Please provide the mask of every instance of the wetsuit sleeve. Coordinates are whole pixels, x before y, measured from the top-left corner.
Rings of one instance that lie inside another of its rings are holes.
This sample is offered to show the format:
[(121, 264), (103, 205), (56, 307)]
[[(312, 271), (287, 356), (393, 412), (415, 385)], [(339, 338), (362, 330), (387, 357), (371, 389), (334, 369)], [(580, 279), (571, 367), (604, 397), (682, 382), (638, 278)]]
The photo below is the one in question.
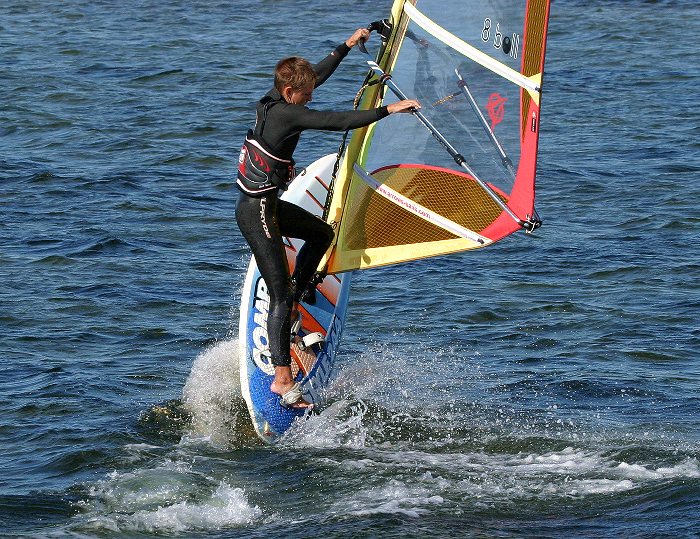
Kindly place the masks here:
[(312, 66), (317, 77), (315, 88), (324, 83), (333, 73), (340, 63), (347, 55), (351, 49), (344, 42), (337, 47), (334, 51), (316, 65)]
[(298, 130), (314, 129), (318, 130), (343, 131), (369, 125), (389, 115), (388, 106), (383, 106), (378, 108), (367, 110), (357, 110), (341, 112), (319, 111), (302, 107), (295, 107), (294, 114), (294, 118), (288, 119), (293, 122)]

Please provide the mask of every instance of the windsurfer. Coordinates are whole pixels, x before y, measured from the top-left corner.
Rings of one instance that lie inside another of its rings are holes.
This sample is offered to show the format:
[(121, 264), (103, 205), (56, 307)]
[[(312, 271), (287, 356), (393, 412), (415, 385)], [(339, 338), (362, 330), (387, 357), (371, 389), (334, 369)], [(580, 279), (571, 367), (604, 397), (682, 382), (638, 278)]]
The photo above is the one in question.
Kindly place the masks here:
[[(285, 190), (294, 178), (293, 153), (298, 143), (301, 132), (307, 129), (341, 131), (367, 126), (393, 113), (410, 112), (421, 107), (417, 101), (409, 99), (370, 110), (332, 111), (318, 111), (305, 107), (312, 99), (313, 90), (328, 79), (353, 46), (369, 38), (369, 31), (363, 28), (357, 30), (321, 62), (313, 66), (303, 58), (292, 57), (281, 60), (276, 66), (274, 87), (257, 103), (255, 128), (249, 131), (240, 155), (237, 184), (240, 191), (236, 208), (236, 217), (239, 228), (250, 246), (261, 274), (267, 284), (270, 300), (267, 322), (268, 338), (272, 363), (276, 369), (270, 391), (281, 396), (282, 405), (297, 408), (313, 406), (303, 399), (301, 388), (293, 379), (291, 370), (290, 337), (291, 315), (302, 296), (312, 298), (315, 285), (314, 274), (321, 259), (334, 239), (334, 231), (327, 223), (299, 207), (278, 198), (279, 192)], [(290, 275), (282, 236), (303, 239), (304, 243), (297, 256), (294, 274)]]

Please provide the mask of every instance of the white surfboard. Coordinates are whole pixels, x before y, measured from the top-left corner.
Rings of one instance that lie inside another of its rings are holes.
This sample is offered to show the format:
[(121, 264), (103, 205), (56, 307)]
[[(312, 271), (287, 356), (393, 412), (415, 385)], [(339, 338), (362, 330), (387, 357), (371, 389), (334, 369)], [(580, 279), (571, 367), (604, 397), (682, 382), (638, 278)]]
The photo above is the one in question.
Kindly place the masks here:
[[(273, 443), (289, 428), (296, 419), (304, 415), (304, 410), (283, 408), (278, 396), (269, 390), (275, 373), (268, 352), (267, 318), (269, 297), (265, 283), (259, 272), (253, 257), (246, 275), (241, 299), (239, 329), (241, 390), (257, 433), (265, 442)], [(301, 304), (302, 326), (299, 335), (303, 336), (318, 332), (324, 336), (323, 341), (310, 347), (314, 354), (303, 354), (299, 360), (293, 358), (292, 369), (295, 380), (301, 382), (306, 400), (318, 406), (321, 402), (321, 392), (329, 382), (340, 341), (348, 302), (351, 273), (344, 273), (339, 275), (329, 275), (317, 286), (316, 305)], [(281, 198), (300, 206), (321, 217), (327, 195), (336, 154), (330, 154), (318, 160), (301, 172)], [(303, 244), (301, 240), (284, 238), (288, 260), (293, 271), (296, 255)]]

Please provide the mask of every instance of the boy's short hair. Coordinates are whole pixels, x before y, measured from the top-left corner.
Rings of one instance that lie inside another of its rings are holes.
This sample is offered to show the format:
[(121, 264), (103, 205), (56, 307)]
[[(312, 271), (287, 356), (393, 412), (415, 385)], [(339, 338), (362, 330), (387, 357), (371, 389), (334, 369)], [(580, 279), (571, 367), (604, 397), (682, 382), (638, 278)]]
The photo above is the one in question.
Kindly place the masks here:
[(295, 91), (300, 91), (307, 87), (310, 83), (315, 85), (316, 81), (316, 75), (310, 63), (302, 57), (288, 57), (278, 62), (275, 69), (275, 79), (274, 86), (281, 94), (284, 86), (290, 86)]

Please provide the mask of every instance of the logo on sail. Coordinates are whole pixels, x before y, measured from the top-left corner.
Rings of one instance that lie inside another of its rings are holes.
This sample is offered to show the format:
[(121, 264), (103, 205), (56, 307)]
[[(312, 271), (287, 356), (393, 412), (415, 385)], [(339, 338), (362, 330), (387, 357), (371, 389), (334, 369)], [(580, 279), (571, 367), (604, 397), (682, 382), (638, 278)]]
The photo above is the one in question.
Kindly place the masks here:
[(492, 132), (497, 124), (501, 123), (504, 117), (505, 109), (505, 102), (508, 100), (497, 93), (492, 93), (489, 97), (486, 107), (491, 123)]

